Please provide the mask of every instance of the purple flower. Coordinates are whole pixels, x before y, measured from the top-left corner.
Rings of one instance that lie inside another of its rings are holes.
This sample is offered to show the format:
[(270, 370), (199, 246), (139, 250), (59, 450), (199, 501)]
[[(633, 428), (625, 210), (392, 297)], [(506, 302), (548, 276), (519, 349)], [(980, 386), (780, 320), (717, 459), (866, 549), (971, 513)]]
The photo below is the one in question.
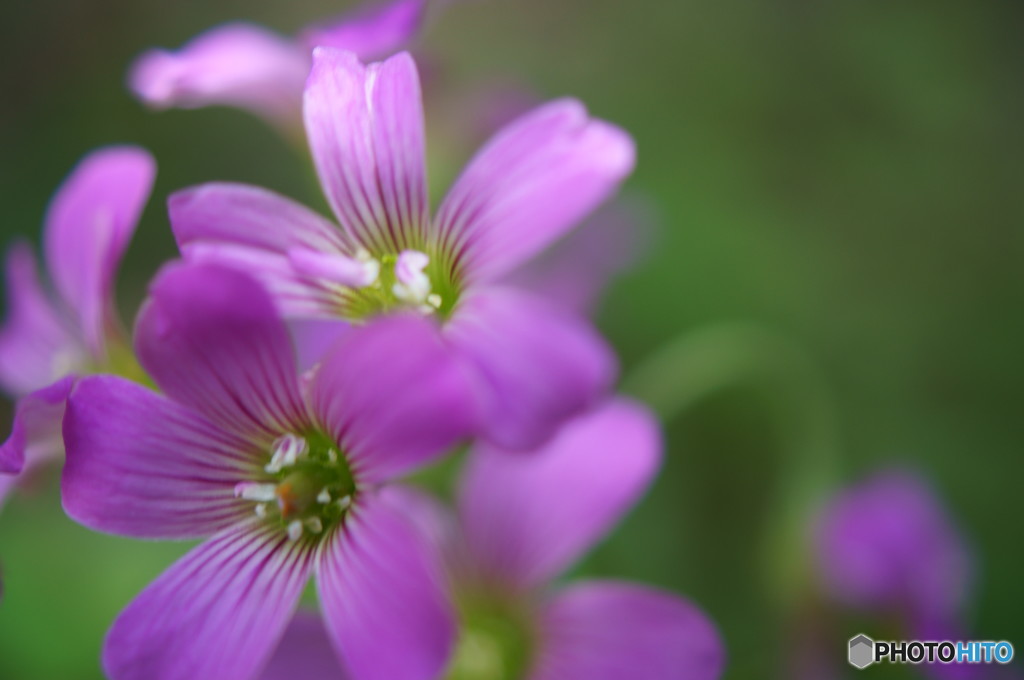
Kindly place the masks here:
[(130, 75), (130, 87), (143, 102), (156, 109), (179, 108), (197, 108), (212, 105), (225, 105), (249, 111), (289, 130), (296, 129), (301, 125), (301, 101), (303, 86), (310, 69), (310, 55), (314, 46), (323, 45), (346, 49), (368, 59), (387, 56), (408, 42), (420, 28), (425, 14), (426, 0), (394, 0), (387, 4), (370, 4), (327, 24), (309, 27), (296, 38), (285, 38), (262, 27), (243, 23), (226, 24), (200, 35), (177, 51), (151, 50), (137, 58)]
[(590, 325), (538, 296), (494, 283), (560, 236), (612, 192), (633, 166), (633, 144), (621, 129), (589, 117), (578, 101), (562, 100), (542, 106), (503, 129), (478, 154), (455, 183), (432, 220), (428, 213), (422, 104), (415, 64), (404, 52), (382, 63), (363, 66), (352, 53), (319, 47), (305, 93), (306, 131), (323, 188), (341, 228), (288, 199), (263, 189), (235, 184), (207, 184), (175, 194), (169, 204), (172, 227), (185, 259), (216, 262), (246, 269), (259, 276), (287, 317), (359, 320), (410, 308), (441, 323), (445, 339), (477, 371), (484, 436), (512, 449), (538, 445), (565, 419), (590, 406), (610, 385), (615, 371), (613, 355)]
[[(647, 487), (658, 468), (661, 444), (657, 425), (643, 407), (624, 400), (616, 400), (566, 425), (542, 450), (519, 456), (485, 446), (472, 452), (460, 488), (457, 518), (428, 496), (407, 488), (388, 490), (393, 501), (416, 519), (448, 563), (451, 592), (459, 607), (461, 631), (459, 648), (441, 677), (445, 680), (503, 679), (507, 680), (704, 680), (718, 677), (724, 664), (724, 648), (714, 625), (696, 607), (677, 596), (651, 588), (618, 581), (584, 581), (554, 589), (550, 582), (610, 530)], [(262, 680), (344, 678), (339, 661), (326, 653), (315, 617), (300, 615), (293, 624), (291, 634)], [(302, 674), (288, 673), (301, 662)]]
[(628, 677), (637, 680), (701, 679), (718, 677), (724, 664), (724, 650), (714, 625), (695, 607), (679, 597), (640, 585), (611, 581), (584, 581), (556, 589), (550, 583), (610, 530), (647, 489), (660, 464), (661, 440), (658, 426), (646, 408), (619, 398), (567, 424), (550, 442), (526, 457), (484, 445), (472, 451), (460, 483), (456, 540), (447, 542), (448, 561), (464, 630), (454, 670), (487, 665), (488, 650), (495, 669), (514, 667), (502, 653), (525, 652), (524, 675), (532, 680), (610, 680)]
[(215, 266), (175, 263), (158, 274), (136, 326), (136, 353), (166, 397), (115, 376), (82, 379), (70, 398), (64, 427), (67, 455), (63, 481), (63, 505), (70, 516), (88, 527), (115, 534), (152, 539), (206, 539), (144, 590), (117, 619), (107, 637), (102, 662), (113, 680), (215, 678), (229, 680), (257, 677), (287, 625), (308, 577), (314, 573), (331, 638), (353, 678), (373, 680), (433, 679), (449, 655), (454, 622), (430, 549), (384, 491), (389, 481), (437, 456), (466, 434), (474, 419), (461, 364), (418, 320), (401, 315), (347, 333), (312, 374), (298, 375), (287, 330), (261, 286), (245, 274)]
[(9, 313), (0, 332), (0, 389), (18, 400), (12, 433), (0, 450), (0, 488), (0, 501), (16, 480), (8, 475), (25, 471), (61, 454), (63, 448), (60, 433), (65, 399), (78, 375), (104, 370), (135, 376), (139, 374), (116, 312), (112, 289), (117, 268), (150, 193), (156, 168), (150, 154), (136, 147), (110, 147), (93, 152), (80, 162), (56, 193), (45, 217), (44, 258), (56, 292), (53, 296), (40, 280), (32, 250), (25, 242), (15, 245), (8, 254), (6, 272)]
[(933, 492), (920, 477), (905, 471), (885, 471), (837, 495), (822, 512), (816, 533), (817, 568), (823, 585), (834, 599), (846, 606), (869, 611), (899, 614), (908, 627), (917, 631), (941, 629), (958, 620), (970, 589), (971, 569), (969, 553), (962, 538)]

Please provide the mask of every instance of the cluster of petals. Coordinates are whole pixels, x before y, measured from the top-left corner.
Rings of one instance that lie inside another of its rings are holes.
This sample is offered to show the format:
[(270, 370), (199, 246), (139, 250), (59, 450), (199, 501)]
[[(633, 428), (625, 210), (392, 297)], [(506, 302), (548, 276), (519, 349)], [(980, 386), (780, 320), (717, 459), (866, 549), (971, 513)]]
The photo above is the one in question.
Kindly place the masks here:
[[(721, 639), (713, 624), (696, 606), (675, 595), (645, 586), (614, 580), (584, 580), (557, 587), (552, 583), (586, 551), (607, 534), (647, 489), (659, 466), (661, 451), (659, 428), (645, 408), (628, 400), (614, 399), (566, 425), (550, 442), (524, 456), (483, 444), (474, 447), (459, 485), (456, 514), (423, 493), (404, 489), (394, 497), (418, 523), (445, 563), (450, 597), (460, 605), (460, 645), (443, 678), (504, 677), (526, 680), (665, 680), (672, 678), (711, 680), (721, 675), (725, 656)], [(312, 680), (350, 677), (341, 658), (331, 653), (324, 631), (312, 614), (300, 612), (263, 675), (263, 680), (285, 680), (298, 667)], [(520, 626), (526, 639), (527, 660), (502, 657), (499, 641), (473, 630), (467, 610), (486, 600), (490, 615), (506, 616), (497, 628)], [(512, 671), (516, 662), (523, 663), (519, 673)]]
[[(146, 152), (128, 147), (103, 149), (84, 160), (60, 189), (46, 219), (45, 256), (55, 295), (40, 282), (31, 250), (18, 244), (7, 258), (10, 315), (0, 332), (0, 387), (19, 399), (12, 435), (0, 449), (0, 499), (23, 470), (66, 450), (61, 499), (68, 516), (93, 530), (140, 539), (201, 541), (139, 594), (115, 620), (104, 643), (102, 666), (111, 680), (282, 680), (286, 677), (409, 680), (481, 677), (472, 609), (482, 603), (523, 636), (516, 680), (714, 680), (724, 667), (723, 641), (700, 609), (674, 594), (622, 581), (586, 580), (558, 586), (555, 581), (616, 525), (652, 483), (662, 457), (658, 424), (640, 404), (607, 395), (617, 373), (613, 353), (585, 316), (604, 280), (621, 265), (611, 232), (595, 230), (599, 247), (573, 246), (544, 265), (539, 257), (614, 193), (634, 166), (631, 137), (569, 98), (537, 106), (504, 125), (470, 161), (433, 214), (428, 201), (423, 103), (417, 66), (406, 52), (372, 63), (410, 41), (422, 24), (427, 0), (392, 0), (286, 39), (254, 25), (234, 24), (212, 29), (175, 52), (153, 50), (136, 61), (130, 79), (135, 94), (155, 108), (227, 105), (247, 109), (287, 129), (302, 125), (333, 221), (265, 188), (215, 182), (180, 191), (169, 198), (169, 220), (182, 257), (156, 274), (129, 343), (116, 315), (111, 291), (117, 266), (149, 195), (156, 168)], [(472, 439), (453, 511), (398, 480)], [(316, 580), (320, 616), (297, 609), (309, 580)], [(493, 672), (509, 673), (501, 640), (491, 640)]]
[[(205, 539), (138, 596), (116, 620), (105, 642), (104, 667), (111, 679), (252, 678), (265, 664), (288, 623), (308, 578), (315, 573), (323, 610), (335, 645), (354, 677), (385, 680), (435, 677), (447, 660), (454, 637), (454, 621), (432, 553), (389, 492), (387, 482), (437, 457), (469, 432), (474, 410), (464, 386), (465, 373), (447, 348), (402, 314), (346, 334), (311, 375), (298, 372), (286, 326), (257, 282), (243, 273), (210, 265), (172, 263), (157, 276), (136, 325), (136, 353), (163, 394), (116, 376), (83, 378), (69, 399), (64, 429), (68, 456), (61, 485), (65, 510), (74, 520), (99, 531), (150, 539)], [(350, 494), (340, 498), (312, 489), (304, 498), (309, 503), (340, 504), (334, 524), (323, 523), (313, 514), (293, 533), (284, 501), (303, 508), (301, 460), (275, 460), (280, 441), (318, 433), (344, 461), (354, 483)], [(295, 464), (299, 480), (264, 484), (281, 465)], [(283, 509), (265, 515), (257, 501), (277, 498)], [(266, 486), (276, 495), (266, 498), (249, 492)]]
[[(387, 300), (370, 311), (387, 311), (387, 305), (415, 309), (474, 368), (482, 412), (480, 436), (510, 449), (538, 446), (565, 420), (600, 401), (615, 377), (615, 360), (609, 348), (587, 321), (536, 294), (503, 283), (503, 278), (567, 232), (614, 191), (633, 167), (634, 149), (630, 137), (616, 126), (591, 118), (575, 100), (560, 100), (536, 108), (498, 132), (469, 163), (431, 219), (427, 198), (422, 101), (415, 63), (405, 52), (380, 63), (363, 65), (353, 53), (317, 47), (304, 97), (305, 129), (323, 190), (338, 225), (269, 190), (219, 182), (180, 191), (168, 201), (172, 228), (185, 259), (233, 266), (257, 274), (287, 318), (364, 321), (368, 305)], [(394, 285), (381, 286), (380, 267), (392, 261)], [(416, 290), (427, 295), (409, 303)]]
[(17, 402), (12, 432), (0, 449), (0, 502), (19, 477), (62, 452), (61, 425), (65, 400), (77, 376), (102, 370), (132, 373), (134, 362), (127, 347), (115, 307), (112, 290), (119, 262), (132, 236), (151, 189), (156, 165), (148, 153), (136, 147), (110, 147), (95, 151), (80, 162), (54, 196), (46, 215), (44, 233), (44, 261), (54, 289), (41, 282), (32, 248), (26, 243), (17, 243), (8, 253), (6, 264), (8, 314), (0, 331), (0, 388)]

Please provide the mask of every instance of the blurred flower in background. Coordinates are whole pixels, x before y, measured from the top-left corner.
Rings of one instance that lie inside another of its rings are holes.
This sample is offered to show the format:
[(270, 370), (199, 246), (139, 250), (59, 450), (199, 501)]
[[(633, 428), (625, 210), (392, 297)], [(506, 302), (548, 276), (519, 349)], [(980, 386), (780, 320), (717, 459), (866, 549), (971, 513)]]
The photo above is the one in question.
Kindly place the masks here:
[(938, 498), (920, 475), (901, 470), (879, 472), (867, 480), (838, 494), (823, 511), (817, 527), (816, 544), (819, 573), (829, 596), (841, 605), (882, 615), (895, 615), (901, 620), (903, 634), (910, 639), (949, 639), (954, 632), (965, 633), (962, 622), (971, 595), (972, 559), (964, 541)]
[(113, 290), (117, 269), (148, 199), (155, 174), (155, 162), (146, 151), (133, 147), (111, 147), (94, 152), (81, 161), (57, 192), (48, 209), (43, 236), (46, 266), (57, 295), (40, 281), (31, 247), (23, 242), (12, 247), (5, 266), (9, 312), (0, 333), (0, 384), (9, 396), (19, 399), (11, 432), (0, 453), (0, 503), (16, 481), (15, 474), (27, 475), (62, 453), (61, 426), (65, 400), (79, 375), (102, 372), (118, 373), (133, 379), (145, 379), (135, 360), (115, 306)]
[(196, 108), (214, 105), (236, 107), (264, 118), (290, 135), (301, 129), (302, 91), (310, 69), (312, 49), (317, 46), (334, 47), (352, 52), (366, 62), (389, 56), (411, 41), (420, 27), (425, 16), (427, 0), (396, 0), (387, 4), (371, 3), (331, 22), (306, 27), (297, 38), (285, 38), (263, 27), (244, 23), (234, 23), (211, 29), (175, 51), (151, 50), (138, 58), (131, 70), (129, 84), (136, 96), (153, 109)]

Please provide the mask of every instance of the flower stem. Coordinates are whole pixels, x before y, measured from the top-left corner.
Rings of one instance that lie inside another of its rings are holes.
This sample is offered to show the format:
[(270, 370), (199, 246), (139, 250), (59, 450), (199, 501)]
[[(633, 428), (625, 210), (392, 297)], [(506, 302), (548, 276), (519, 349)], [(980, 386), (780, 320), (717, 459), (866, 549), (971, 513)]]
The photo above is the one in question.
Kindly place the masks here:
[(624, 380), (623, 390), (647, 402), (667, 424), (703, 399), (723, 390), (767, 384), (779, 398), (773, 399), (785, 438), (783, 468), (770, 510), (763, 549), (766, 586), (784, 608), (796, 606), (810, 581), (808, 551), (809, 523), (826, 492), (833, 488), (838, 473), (840, 454), (837, 419), (826, 383), (817, 366), (802, 349), (783, 336), (756, 325), (735, 323), (708, 327), (679, 336), (636, 367)]

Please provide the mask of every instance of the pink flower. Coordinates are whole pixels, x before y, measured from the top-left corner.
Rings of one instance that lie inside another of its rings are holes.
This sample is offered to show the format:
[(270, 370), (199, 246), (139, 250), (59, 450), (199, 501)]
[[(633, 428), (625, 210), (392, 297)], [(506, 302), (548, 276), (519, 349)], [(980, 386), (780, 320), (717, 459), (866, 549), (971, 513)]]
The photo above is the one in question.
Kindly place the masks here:
[[(512, 680), (712, 680), (721, 674), (725, 656), (722, 641), (712, 622), (697, 607), (678, 596), (649, 587), (618, 581), (586, 580), (559, 587), (552, 582), (596, 542), (606, 535), (648, 486), (658, 467), (661, 446), (657, 425), (640, 405), (615, 399), (595, 411), (569, 423), (542, 449), (521, 456), (483, 446), (472, 452), (460, 486), (456, 518), (428, 496), (406, 489), (391, 489), (392, 498), (421, 523), (422, 532), (431, 537), (449, 566), (451, 594), (458, 606), (461, 632), (459, 646), (441, 679), (450, 680), (493, 678)], [(287, 680), (290, 669), (302, 667), (302, 678), (345, 678), (339, 659), (327, 654), (315, 618), (302, 614), (293, 625), (294, 633), (262, 680)]]
[(471, 453), (459, 487), (457, 523), (446, 539), (443, 525), (432, 533), (441, 536), (463, 625), (462, 644), (454, 665), (480, 663), (479, 650), (486, 647), (506, 655), (518, 648), (526, 651), (523, 677), (533, 680), (668, 680), (673, 679), (710, 680), (720, 675), (724, 662), (723, 646), (714, 625), (693, 605), (674, 595), (639, 585), (614, 581), (583, 581), (556, 588), (552, 582), (613, 528), (646, 490), (660, 465), (661, 443), (659, 428), (650, 413), (638, 404), (618, 398), (566, 425), (549, 443), (527, 455), (515, 455), (483, 444)]
[(426, 8), (426, 0), (394, 0), (390, 3), (367, 5), (328, 24), (311, 26), (296, 38), (285, 38), (259, 26), (242, 23), (229, 24), (204, 32), (177, 51), (151, 50), (140, 56), (133, 65), (129, 79), (131, 88), (139, 99), (155, 109), (203, 107), (213, 105), (231, 106), (252, 112), (290, 131), (301, 126), (301, 103), (303, 87), (310, 68), (310, 55), (314, 46), (323, 45), (347, 49), (367, 59), (387, 56), (406, 44), (421, 27)]
[(476, 370), (483, 436), (510, 448), (536, 447), (566, 419), (591, 406), (607, 389), (616, 373), (612, 353), (588, 323), (538, 295), (500, 284), (500, 280), (567, 231), (614, 191), (633, 167), (634, 149), (630, 136), (615, 126), (590, 118), (580, 103), (565, 99), (541, 106), (504, 128), (472, 160), (431, 219), (427, 198), (422, 104), (416, 67), (407, 53), (364, 67), (352, 53), (319, 47), (305, 93), (305, 127), (321, 183), (340, 227), (288, 199), (263, 189), (235, 184), (208, 184), (176, 193), (169, 202), (172, 227), (185, 259), (238, 266), (259, 276), (286, 317), (360, 321), (399, 310), (414, 310), (438, 323), (445, 339)]
[(103, 667), (113, 680), (244, 679), (257, 677), (286, 628), (309, 576), (315, 575), (331, 638), (353, 678), (371, 680), (427, 680), (435, 677), (447, 659), (453, 639), (453, 619), (431, 550), (385, 491), (389, 481), (435, 458), (467, 433), (474, 417), (461, 365), (418, 321), (402, 314), (346, 334), (312, 374), (298, 375), (287, 329), (259, 284), (245, 274), (215, 266), (175, 263), (158, 274), (136, 326), (136, 352), (164, 395), (115, 376), (96, 376), (82, 380), (69, 399), (64, 432), (68, 452), (62, 487), (65, 511), (78, 522), (99, 531), (150, 539), (206, 539), (144, 590), (116, 620), (105, 642)]
[(138, 377), (139, 372), (118, 319), (112, 289), (117, 268), (151, 190), (156, 164), (147, 152), (136, 147), (110, 147), (93, 152), (79, 163), (55, 194), (46, 215), (44, 235), (44, 259), (57, 294), (53, 296), (40, 280), (31, 247), (22, 242), (9, 251), (6, 265), (8, 316), (0, 330), (0, 388), (18, 401), (12, 432), (0, 451), (0, 501), (17, 481), (11, 474), (26, 471), (60, 455), (63, 449), (60, 428), (66, 398), (78, 375), (104, 370)]

